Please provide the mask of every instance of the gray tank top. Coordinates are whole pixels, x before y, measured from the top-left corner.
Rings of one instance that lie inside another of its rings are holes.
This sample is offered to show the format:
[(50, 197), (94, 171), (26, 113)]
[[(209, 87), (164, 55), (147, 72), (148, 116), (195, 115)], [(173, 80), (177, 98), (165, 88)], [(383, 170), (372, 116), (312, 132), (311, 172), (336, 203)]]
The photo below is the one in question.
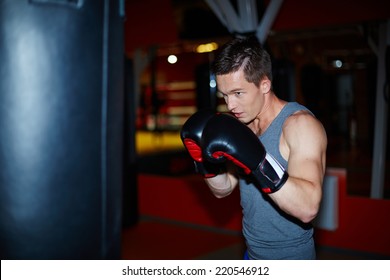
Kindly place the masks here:
[[(249, 181), (248, 178), (240, 177), (240, 184), (241, 204), (243, 211), (243, 219), (242, 223), (244, 236), (247, 244), (248, 255), (250, 259), (315, 259), (315, 252), (313, 236), (313, 229), (311, 224), (305, 224), (280, 210), (272, 201), (268, 195), (264, 194)], [(283, 125), (286, 119), (294, 113), (300, 110), (310, 111), (307, 108), (295, 102), (291, 102), (286, 104), (278, 115), (264, 133), (259, 137), (267, 152), (280, 162), (285, 169), (287, 169), (288, 162), (280, 155), (279, 146), (274, 143), (279, 143)]]

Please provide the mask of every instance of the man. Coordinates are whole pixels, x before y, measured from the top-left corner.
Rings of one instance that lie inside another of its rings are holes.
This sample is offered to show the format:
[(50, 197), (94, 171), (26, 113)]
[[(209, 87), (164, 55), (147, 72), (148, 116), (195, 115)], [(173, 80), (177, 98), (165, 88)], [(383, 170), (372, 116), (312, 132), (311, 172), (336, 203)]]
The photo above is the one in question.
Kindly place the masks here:
[(197, 165), (197, 170), (204, 175), (205, 181), (214, 195), (219, 198), (227, 196), (239, 185), (243, 212), (243, 233), (247, 246), (247, 259), (315, 259), (315, 249), (311, 221), (317, 216), (322, 196), (322, 184), (326, 166), (326, 152), (327, 140), (323, 125), (303, 106), (294, 102), (287, 102), (278, 98), (272, 90), (272, 70), (270, 57), (255, 38), (237, 39), (226, 44), (214, 62), (213, 71), (216, 76), (218, 91), (223, 96), (229, 111), (235, 118), (223, 114), (197, 113), (186, 122), (182, 129), (182, 138), (184, 143)]

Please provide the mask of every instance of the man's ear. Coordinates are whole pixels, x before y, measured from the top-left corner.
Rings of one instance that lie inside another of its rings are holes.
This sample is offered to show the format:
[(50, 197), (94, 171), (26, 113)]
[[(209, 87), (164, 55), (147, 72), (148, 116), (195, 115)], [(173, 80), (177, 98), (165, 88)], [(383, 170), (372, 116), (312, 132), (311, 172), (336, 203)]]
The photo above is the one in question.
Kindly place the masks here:
[(260, 83), (260, 85), (262, 93), (266, 94), (267, 93), (271, 91), (271, 81), (268, 79), (263, 79)]

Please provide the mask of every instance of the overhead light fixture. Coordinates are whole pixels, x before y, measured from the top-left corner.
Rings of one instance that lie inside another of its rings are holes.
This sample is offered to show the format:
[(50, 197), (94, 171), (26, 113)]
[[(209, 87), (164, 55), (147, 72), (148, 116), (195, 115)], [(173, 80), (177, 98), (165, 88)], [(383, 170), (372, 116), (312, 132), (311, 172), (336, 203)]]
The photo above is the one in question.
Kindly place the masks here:
[(337, 59), (333, 61), (332, 64), (334, 68), (342, 68), (343, 64), (343, 62), (341, 60)]
[(211, 88), (215, 88), (216, 86), (216, 80), (215, 79), (211, 79), (209, 85)]
[(211, 52), (217, 49), (218, 49), (218, 44), (214, 42), (210, 42), (212, 43), (201, 44), (196, 47), (196, 52), (198, 53), (202, 53)]
[(176, 55), (169, 55), (167, 59), (167, 60), (170, 64), (174, 64), (176, 63), (178, 59)]

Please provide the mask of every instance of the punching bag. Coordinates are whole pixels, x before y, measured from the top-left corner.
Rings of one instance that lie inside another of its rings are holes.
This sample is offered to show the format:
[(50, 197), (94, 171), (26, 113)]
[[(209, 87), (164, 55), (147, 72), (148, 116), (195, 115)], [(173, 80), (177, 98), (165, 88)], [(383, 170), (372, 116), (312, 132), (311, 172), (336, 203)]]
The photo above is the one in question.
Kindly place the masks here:
[(8, 1), (0, 0), (0, 181), (0, 259), (120, 259), (122, 194), (123, 102), (123, 20), (120, 12), (122, 2), (105, 0), (28, 0)]

